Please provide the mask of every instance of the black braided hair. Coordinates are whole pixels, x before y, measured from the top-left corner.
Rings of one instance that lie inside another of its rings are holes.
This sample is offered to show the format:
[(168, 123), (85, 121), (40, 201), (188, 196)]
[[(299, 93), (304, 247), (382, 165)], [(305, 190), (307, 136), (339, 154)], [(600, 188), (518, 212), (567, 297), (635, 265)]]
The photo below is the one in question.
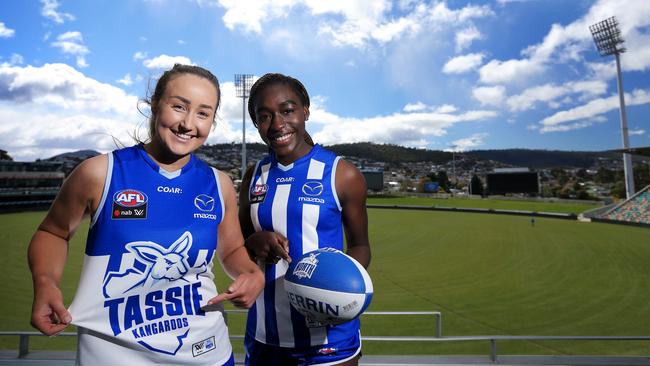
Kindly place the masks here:
[(278, 84), (283, 84), (289, 86), (292, 90), (299, 98), (304, 107), (310, 108), (310, 100), (309, 95), (303, 84), (298, 80), (290, 76), (288, 76), (278, 73), (267, 73), (257, 80), (252, 86), (250, 91), (250, 95), (248, 103), (248, 111), (253, 124), (257, 127), (255, 108), (259, 97), (262, 91), (267, 87)]

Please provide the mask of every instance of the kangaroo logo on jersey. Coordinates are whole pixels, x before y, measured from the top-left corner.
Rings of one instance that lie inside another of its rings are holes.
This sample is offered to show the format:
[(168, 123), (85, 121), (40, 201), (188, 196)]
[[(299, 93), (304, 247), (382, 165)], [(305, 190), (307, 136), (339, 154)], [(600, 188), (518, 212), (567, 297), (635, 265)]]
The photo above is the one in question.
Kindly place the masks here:
[(315, 269), (319, 261), (316, 257), (321, 253), (312, 254), (300, 260), (293, 271), (293, 275), (294, 275), (300, 279), (305, 278), (311, 278)]
[(214, 208), (215, 201), (213, 197), (203, 194), (199, 194), (196, 198), (195, 196), (194, 203), (195, 207), (202, 211), (209, 212), (213, 210)]
[(111, 327), (115, 336), (132, 337), (140, 344), (151, 351), (172, 355), (177, 353), (190, 331), (189, 315), (203, 316), (205, 313), (201, 309), (202, 296), (199, 291), (201, 283), (198, 279), (199, 275), (207, 270), (207, 260), (208, 254), (201, 250), (192, 266), (189, 262), (189, 252), (192, 246), (192, 233), (184, 232), (177, 240), (167, 247), (151, 241), (137, 241), (126, 244), (127, 253), (122, 256), (120, 270), (108, 272), (103, 282), (104, 307), (107, 311)]
[(302, 187), (302, 192), (307, 195), (310, 196), (318, 196), (322, 194), (323, 190), (323, 185), (321, 182), (317, 181), (307, 181)]
[(113, 219), (143, 219), (147, 217), (147, 210), (148, 198), (143, 192), (132, 189), (124, 189), (126, 190), (121, 190), (115, 193), (113, 197), (112, 216)]
[(259, 203), (264, 201), (268, 190), (268, 185), (264, 184), (255, 184), (251, 189), (249, 197), (249, 201), (251, 204), (254, 203)]

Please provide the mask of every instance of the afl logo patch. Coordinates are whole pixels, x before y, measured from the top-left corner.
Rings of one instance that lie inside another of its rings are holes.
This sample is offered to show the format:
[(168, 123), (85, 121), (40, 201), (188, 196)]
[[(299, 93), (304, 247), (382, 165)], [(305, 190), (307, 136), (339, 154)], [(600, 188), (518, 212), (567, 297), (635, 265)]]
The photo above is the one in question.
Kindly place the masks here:
[(318, 196), (322, 194), (323, 190), (323, 185), (321, 182), (317, 181), (307, 181), (302, 187), (302, 192), (307, 195), (310, 196)]
[(250, 203), (258, 203), (263, 202), (267, 193), (268, 189), (268, 185), (264, 184), (256, 184), (256, 185), (252, 187), (250, 192), (249, 199)]
[(148, 200), (147, 195), (140, 191), (132, 189), (124, 189), (126, 190), (121, 190), (115, 193), (113, 197), (112, 218), (115, 219), (142, 219), (147, 217), (147, 208)]
[(147, 197), (144, 193), (137, 190), (128, 189), (124, 190), (115, 193), (114, 198), (114, 202), (115, 202), (125, 207), (137, 207), (143, 205), (147, 203)]

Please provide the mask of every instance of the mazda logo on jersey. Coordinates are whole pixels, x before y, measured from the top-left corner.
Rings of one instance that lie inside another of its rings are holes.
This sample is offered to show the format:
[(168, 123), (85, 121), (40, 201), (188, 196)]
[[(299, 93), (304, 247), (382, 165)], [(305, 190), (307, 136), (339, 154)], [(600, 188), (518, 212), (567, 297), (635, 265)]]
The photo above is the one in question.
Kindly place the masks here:
[(322, 194), (323, 190), (323, 185), (321, 182), (317, 181), (307, 181), (302, 187), (302, 192), (307, 195), (310, 196), (318, 196)]
[(113, 197), (112, 218), (115, 219), (143, 219), (147, 217), (147, 210), (148, 198), (143, 192), (133, 189), (124, 189), (115, 193)]
[(195, 207), (202, 211), (207, 212), (213, 211), (215, 202), (213, 197), (203, 194), (199, 194), (199, 195), (195, 197), (194, 202)]

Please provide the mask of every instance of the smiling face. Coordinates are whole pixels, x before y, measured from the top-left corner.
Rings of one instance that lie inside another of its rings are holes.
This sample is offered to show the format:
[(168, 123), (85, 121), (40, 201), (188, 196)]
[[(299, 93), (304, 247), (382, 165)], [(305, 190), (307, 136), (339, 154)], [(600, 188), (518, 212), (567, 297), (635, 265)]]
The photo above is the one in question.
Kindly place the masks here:
[(211, 82), (204, 78), (191, 74), (179, 74), (168, 81), (163, 94), (157, 104), (151, 108), (154, 116), (154, 131), (148, 151), (154, 159), (165, 164), (186, 163), (189, 159), (189, 154), (201, 146), (207, 138), (211, 129), (216, 111), (218, 99), (217, 90)]
[(311, 151), (311, 146), (305, 142), (305, 122), (309, 116), (309, 109), (301, 103), (299, 98), (289, 85), (281, 83), (268, 85), (261, 91), (255, 106), (255, 113), (258, 132), (267, 145), (275, 152), (277, 158), (282, 164), (288, 165)]

